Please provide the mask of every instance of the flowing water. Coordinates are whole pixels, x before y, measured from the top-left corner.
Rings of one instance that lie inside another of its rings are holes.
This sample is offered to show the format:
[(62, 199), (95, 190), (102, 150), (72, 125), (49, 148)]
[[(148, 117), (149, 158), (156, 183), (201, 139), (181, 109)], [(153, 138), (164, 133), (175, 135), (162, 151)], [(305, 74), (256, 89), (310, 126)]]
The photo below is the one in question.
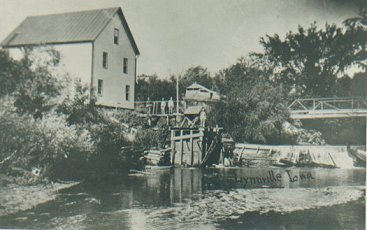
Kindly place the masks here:
[[(155, 170), (152, 175), (121, 177), (116, 177), (93, 183), (81, 183), (74, 187), (62, 190), (52, 199), (27, 209), (22, 209), (11, 212), (4, 212), (0, 217), (0, 228), (84, 229), (270, 229), (365, 229), (365, 180), (366, 170), (361, 168), (349, 169), (293, 168), (288, 169), (278, 168), (261, 169), (257, 168), (223, 168), (203, 169), (178, 168), (170, 170)], [(0, 209), (7, 209), (7, 204), (1, 204)]]

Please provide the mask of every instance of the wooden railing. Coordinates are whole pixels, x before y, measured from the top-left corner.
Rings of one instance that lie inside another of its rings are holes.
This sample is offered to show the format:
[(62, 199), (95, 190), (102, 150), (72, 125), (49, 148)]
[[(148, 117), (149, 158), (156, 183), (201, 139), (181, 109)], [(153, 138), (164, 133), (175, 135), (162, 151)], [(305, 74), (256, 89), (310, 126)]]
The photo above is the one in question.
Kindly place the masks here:
[(186, 107), (185, 103), (183, 101), (179, 101), (179, 105), (177, 109), (177, 102), (173, 101), (174, 106), (170, 109), (168, 105), (169, 100), (165, 101), (164, 100), (165, 106), (163, 111), (162, 108), (162, 102), (164, 101), (135, 101), (135, 109), (136, 111), (144, 114), (157, 115), (167, 115), (172, 114), (183, 113)]

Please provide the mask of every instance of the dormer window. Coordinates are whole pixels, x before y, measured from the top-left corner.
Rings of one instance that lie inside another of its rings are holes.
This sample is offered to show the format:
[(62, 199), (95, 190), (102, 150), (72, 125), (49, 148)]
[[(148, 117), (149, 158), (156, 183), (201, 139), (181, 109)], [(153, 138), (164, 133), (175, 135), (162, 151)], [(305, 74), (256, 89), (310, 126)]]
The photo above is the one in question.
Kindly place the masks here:
[(119, 44), (119, 30), (115, 28), (114, 31), (114, 44)]

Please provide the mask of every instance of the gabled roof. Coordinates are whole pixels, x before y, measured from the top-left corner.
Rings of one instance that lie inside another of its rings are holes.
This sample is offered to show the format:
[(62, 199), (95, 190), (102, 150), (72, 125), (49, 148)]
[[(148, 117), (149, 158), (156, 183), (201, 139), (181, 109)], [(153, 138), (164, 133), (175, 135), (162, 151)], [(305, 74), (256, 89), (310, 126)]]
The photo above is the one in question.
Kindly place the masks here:
[(210, 90), (207, 88), (199, 84), (197, 84), (196, 82), (191, 85), (186, 88), (189, 89), (202, 89), (210, 92), (211, 91), (213, 90)]
[(0, 45), (4, 47), (12, 47), (28, 45), (60, 44), (65, 43), (69, 43), (90, 42), (94, 41), (117, 13), (119, 15), (128, 37), (136, 54), (139, 55), (139, 51), (136, 44), (125, 18), (120, 7), (110, 8), (75, 12), (27, 17), (23, 22), (2, 41)]

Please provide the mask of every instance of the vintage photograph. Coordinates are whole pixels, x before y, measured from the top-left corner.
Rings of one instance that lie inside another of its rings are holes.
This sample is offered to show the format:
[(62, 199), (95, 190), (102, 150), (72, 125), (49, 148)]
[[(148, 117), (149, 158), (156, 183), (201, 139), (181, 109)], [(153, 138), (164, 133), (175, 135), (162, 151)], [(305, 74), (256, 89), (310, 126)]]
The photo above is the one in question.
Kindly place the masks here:
[(367, 0), (62, 0), (0, 0), (0, 229), (112, 229), (145, 230), (197, 229), (212, 230), (366, 230), (367, 34)]

